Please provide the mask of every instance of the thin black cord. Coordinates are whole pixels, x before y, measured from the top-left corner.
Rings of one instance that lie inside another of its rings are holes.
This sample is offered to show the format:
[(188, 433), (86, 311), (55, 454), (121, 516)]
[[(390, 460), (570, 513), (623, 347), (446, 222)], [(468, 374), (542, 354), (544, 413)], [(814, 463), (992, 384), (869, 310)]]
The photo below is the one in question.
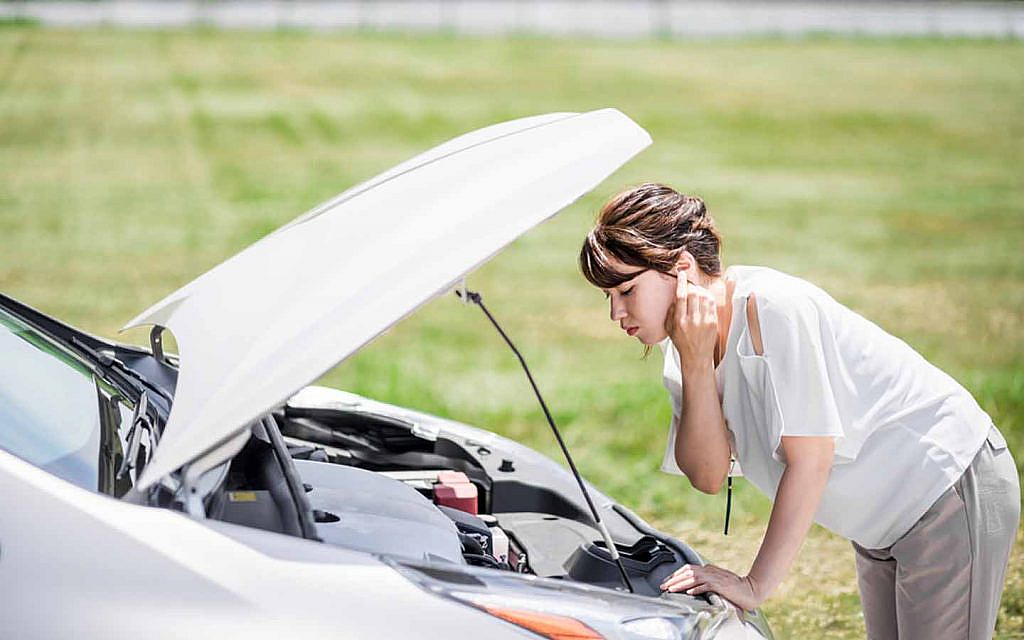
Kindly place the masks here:
[[(540, 403), (546, 418), (581, 490), (584, 497), (596, 522), (601, 523), (600, 517), (593, 503), (580, 475), (543, 398), (523, 357), (483, 303), (480, 294), (466, 289), (461, 292), (456, 289), (456, 295), (463, 299), (468, 300), (479, 306), (502, 337), (515, 354), (524, 370), (536, 396)], [(624, 583), (630, 593), (634, 592), (621, 559), (616, 557), (616, 563)], [(613, 551), (609, 549), (609, 555)]]
[(729, 523), (731, 511), (731, 502), (733, 479), (731, 475), (727, 478), (727, 499), (724, 531), (724, 535), (728, 535), (729, 529)]

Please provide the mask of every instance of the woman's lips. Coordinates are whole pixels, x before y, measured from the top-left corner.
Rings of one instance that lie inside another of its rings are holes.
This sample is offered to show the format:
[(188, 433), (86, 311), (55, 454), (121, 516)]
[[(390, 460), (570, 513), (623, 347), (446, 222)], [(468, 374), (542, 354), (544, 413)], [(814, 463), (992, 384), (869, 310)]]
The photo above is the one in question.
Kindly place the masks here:
[(626, 330), (626, 331), (629, 336), (631, 336), (635, 335), (638, 330), (638, 327), (632, 327)]

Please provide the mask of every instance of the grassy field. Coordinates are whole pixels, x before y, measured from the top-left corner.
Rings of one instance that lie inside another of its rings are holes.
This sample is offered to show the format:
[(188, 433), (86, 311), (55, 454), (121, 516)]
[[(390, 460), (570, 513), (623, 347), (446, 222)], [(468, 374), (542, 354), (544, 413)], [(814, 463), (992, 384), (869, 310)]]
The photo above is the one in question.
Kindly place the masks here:
[[(1020, 42), (901, 40), (718, 41), (693, 43), (572, 41), (272, 33), (61, 31), (10, 25), (0, 32), (0, 289), (90, 331), (111, 337), (137, 311), (324, 199), (442, 140), (486, 124), (535, 113), (616, 106), (651, 131), (655, 144), (564, 214), (526, 235), (468, 279), (524, 352), (585, 476), (659, 526), (694, 544), (712, 561), (743, 573), (749, 567), (767, 519), (769, 503), (744, 481), (738, 482), (732, 533), (721, 536), (725, 497), (699, 495), (682, 478), (657, 473), (670, 416), (657, 355), (642, 361), (640, 346), (609, 322), (603, 296), (580, 278), (574, 262), (580, 241), (604, 197), (628, 184), (656, 179), (704, 196), (726, 237), (725, 263), (770, 265), (817, 282), (846, 304), (901, 337), (971, 390), (1007, 436), (1020, 464), (1024, 459), (1024, 48)], [(431, 303), (323, 378), (325, 383), (484, 426), (555, 456), (557, 449), (517, 363), (478, 311), (446, 296)], [(815, 526), (791, 575), (764, 608), (779, 638), (864, 636), (849, 544)], [(1024, 538), (1019, 531), (997, 632), (1000, 637), (1024, 637)], [(146, 333), (138, 330), (117, 338), (143, 344)]]

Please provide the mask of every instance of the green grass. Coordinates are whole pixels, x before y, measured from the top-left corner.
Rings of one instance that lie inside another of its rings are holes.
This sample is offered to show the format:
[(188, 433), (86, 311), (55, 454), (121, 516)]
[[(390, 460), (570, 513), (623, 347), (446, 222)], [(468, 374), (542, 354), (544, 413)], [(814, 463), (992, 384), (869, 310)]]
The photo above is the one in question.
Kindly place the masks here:
[[(770, 503), (739, 481), (731, 536), (720, 535), (725, 497), (697, 494), (682, 478), (657, 473), (670, 414), (656, 355), (641, 361), (641, 349), (609, 322), (603, 296), (584, 282), (574, 266), (578, 246), (603, 198), (625, 185), (653, 178), (704, 196), (726, 237), (725, 262), (770, 265), (818, 282), (839, 300), (898, 335), (969, 388), (1009, 438), (1020, 465), (1024, 457), (1024, 44), (1008, 41), (858, 40), (766, 40), (694, 43), (562, 41), (524, 38), (487, 40), (271, 33), (65, 31), (3, 25), (0, 42), (0, 289), (97, 334), (112, 336), (136, 312), (320, 201), (440, 141), (489, 123), (547, 111), (618, 107), (650, 131), (656, 143), (591, 194), (517, 242), (469, 278), (529, 360), (584, 475), (656, 524), (694, 543), (709, 559), (740, 572), (749, 568), (767, 518)], [(433, 302), (324, 377), (325, 383), (487, 427), (555, 456), (556, 447), (519, 366), (478, 311), (447, 297)], [(779, 637), (855, 637), (864, 635), (849, 544), (815, 527), (792, 573), (765, 609)], [(1018, 537), (998, 628), (1001, 637), (1024, 636), (1024, 538)], [(143, 344), (146, 332), (138, 330), (118, 338)]]

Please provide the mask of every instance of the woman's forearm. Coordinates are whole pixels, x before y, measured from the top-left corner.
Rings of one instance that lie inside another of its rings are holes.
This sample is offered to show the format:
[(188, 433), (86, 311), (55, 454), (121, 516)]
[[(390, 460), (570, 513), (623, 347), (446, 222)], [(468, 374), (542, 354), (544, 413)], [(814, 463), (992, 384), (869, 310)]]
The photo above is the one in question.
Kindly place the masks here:
[[(786, 450), (802, 454), (799, 460), (786, 468), (780, 482), (767, 531), (758, 554), (748, 575), (742, 577), (731, 571), (712, 565), (682, 565), (659, 586), (667, 591), (682, 591), (694, 595), (711, 591), (717, 593), (743, 609), (752, 610), (760, 606), (782, 580), (795, 558), (812, 520), (829, 474), (833, 451), (831, 438), (807, 437), (783, 437), (783, 441), (790, 440), (804, 441)], [(787, 460), (794, 460), (797, 456), (787, 456)]]
[[(823, 448), (819, 447), (818, 455), (804, 457), (788, 464), (779, 483), (768, 526), (760, 548), (747, 577), (755, 594), (763, 602), (780, 584), (794, 561), (811, 524), (829, 476), (832, 458), (831, 438), (827, 446)], [(809, 440), (818, 438), (803, 438)]]
[(713, 364), (709, 361), (689, 367), (682, 372), (683, 388), (683, 410), (679, 420), (674, 453), (677, 464), (687, 476), (694, 487), (706, 493), (717, 493), (721, 486), (728, 471), (730, 456), (730, 448), (715, 379)]

